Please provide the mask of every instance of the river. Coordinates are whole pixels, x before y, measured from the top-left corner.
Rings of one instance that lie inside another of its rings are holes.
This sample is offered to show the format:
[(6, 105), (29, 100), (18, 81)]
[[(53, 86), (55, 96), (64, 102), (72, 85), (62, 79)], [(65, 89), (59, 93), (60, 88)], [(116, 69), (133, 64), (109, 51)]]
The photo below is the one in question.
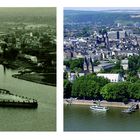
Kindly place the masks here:
[(127, 114), (120, 112), (124, 109), (122, 108), (115, 108), (111, 107), (108, 111), (109, 112), (101, 112), (90, 110), (89, 106), (83, 105), (77, 105), (71, 104), (73, 105), (64, 105), (64, 131), (140, 131), (140, 110), (136, 110), (138, 111), (131, 113), (133, 114)]
[(36, 109), (19, 108), (5, 107), (0, 107), (0, 131), (55, 131), (56, 129), (56, 87), (48, 86), (31, 82), (14, 78), (13, 79), (12, 75), (17, 73), (17, 71), (16, 70), (4, 69), (2, 65), (0, 65), (0, 88), (8, 89), (11, 93), (24, 96), (27, 97), (33, 98), (38, 100), (38, 108)]

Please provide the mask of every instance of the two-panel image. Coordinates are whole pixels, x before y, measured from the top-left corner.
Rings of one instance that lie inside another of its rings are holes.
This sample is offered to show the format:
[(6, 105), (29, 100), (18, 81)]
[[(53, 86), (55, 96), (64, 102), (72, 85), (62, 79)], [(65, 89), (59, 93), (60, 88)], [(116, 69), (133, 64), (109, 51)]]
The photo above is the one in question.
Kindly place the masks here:
[[(59, 58), (57, 49), (63, 46), (63, 68), (62, 74), (63, 90), (58, 92), (63, 94), (63, 99), (61, 99), (64, 117), (64, 132), (67, 131), (140, 131), (139, 119), (140, 115), (140, 64), (140, 8), (122, 8), (116, 7), (112, 8), (86, 7), (73, 8), (63, 7), (64, 18), (63, 29), (56, 32), (57, 26), (57, 7), (40, 7), (12, 8), (1, 7), (0, 10), (0, 95), (0, 131), (56, 131), (57, 117), (57, 106), (58, 102), (56, 102), (58, 95), (57, 83), (62, 79), (56, 79), (60, 66), (56, 66)], [(62, 46), (57, 46), (57, 36), (59, 36), (59, 31), (64, 33)]]

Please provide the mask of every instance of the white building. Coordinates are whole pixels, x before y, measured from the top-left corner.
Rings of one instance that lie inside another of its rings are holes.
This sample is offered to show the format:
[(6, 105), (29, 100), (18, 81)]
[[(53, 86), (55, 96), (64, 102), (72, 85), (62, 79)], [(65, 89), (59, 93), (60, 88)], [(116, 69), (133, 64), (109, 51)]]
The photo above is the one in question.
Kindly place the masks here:
[(76, 56), (77, 59), (86, 57), (81, 53), (79, 52)]
[(123, 77), (121, 76), (119, 75), (121, 74), (117, 74), (105, 73), (98, 73), (97, 76), (103, 77), (109, 79), (111, 83), (112, 82), (119, 82), (124, 81)]
[(108, 36), (110, 40), (122, 39), (126, 37), (126, 31), (122, 30), (124, 31), (110, 31), (108, 32)]
[(101, 71), (103, 69), (99, 66), (94, 66), (94, 72), (96, 73)]
[(119, 38), (122, 39), (126, 37), (126, 31), (122, 30), (124, 31), (119, 31)]
[(128, 70), (128, 59), (124, 59), (122, 60), (121, 61), (121, 66), (122, 66), (124, 70)]
[(110, 31), (109, 30), (108, 35), (109, 40), (114, 40), (118, 39), (117, 35), (117, 31)]
[(72, 82), (77, 79), (76, 78), (76, 76), (77, 78), (76, 73), (72, 73), (68, 72), (68, 80)]
[(30, 60), (34, 63), (37, 63), (37, 57), (35, 56), (25, 54), (24, 57)]
[(79, 77), (84, 76), (85, 76), (85, 73), (83, 72), (79, 72), (78, 75)]

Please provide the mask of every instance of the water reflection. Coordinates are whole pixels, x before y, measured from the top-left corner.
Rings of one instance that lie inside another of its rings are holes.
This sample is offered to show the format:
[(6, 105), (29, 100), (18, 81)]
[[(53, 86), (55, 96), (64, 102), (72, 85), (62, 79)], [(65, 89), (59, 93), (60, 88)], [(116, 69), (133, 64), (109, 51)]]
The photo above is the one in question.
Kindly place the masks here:
[(140, 131), (139, 119), (140, 117), (140, 112), (139, 110), (131, 114), (128, 114), (122, 113), (123, 108), (116, 108), (110, 107), (110, 108), (107, 112), (103, 112), (95, 111), (90, 109), (89, 106), (76, 105), (72, 105), (66, 108), (64, 104), (64, 130), (67, 131)]
[(105, 112), (107, 111), (101, 111), (91, 110), (90, 108), (90, 112), (91, 112), (93, 116), (101, 117), (105, 117), (108, 112), (109, 111)]
[(6, 75), (6, 66), (4, 64), (3, 67), (4, 75)]

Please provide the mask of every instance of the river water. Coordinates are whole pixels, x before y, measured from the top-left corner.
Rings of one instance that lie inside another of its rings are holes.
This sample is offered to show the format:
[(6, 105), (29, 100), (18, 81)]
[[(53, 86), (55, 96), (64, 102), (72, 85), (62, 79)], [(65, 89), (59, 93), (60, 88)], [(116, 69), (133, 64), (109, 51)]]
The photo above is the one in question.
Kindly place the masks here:
[(48, 86), (31, 82), (14, 78), (10, 75), (17, 73), (17, 71), (8, 69), (4, 70), (3, 66), (1, 64), (0, 67), (0, 88), (8, 89), (11, 93), (24, 96), (27, 97), (33, 98), (38, 100), (38, 107), (37, 109), (17, 108), (4, 107), (0, 107), (0, 131), (55, 131), (56, 129), (56, 87)]
[(133, 114), (127, 114), (120, 112), (124, 109), (122, 108), (109, 108), (111, 109), (107, 111), (109, 112), (101, 112), (90, 110), (89, 106), (79, 105), (75, 105), (71, 104), (73, 105), (64, 105), (64, 131), (140, 131), (140, 110), (137, 111), (132, 113)]

